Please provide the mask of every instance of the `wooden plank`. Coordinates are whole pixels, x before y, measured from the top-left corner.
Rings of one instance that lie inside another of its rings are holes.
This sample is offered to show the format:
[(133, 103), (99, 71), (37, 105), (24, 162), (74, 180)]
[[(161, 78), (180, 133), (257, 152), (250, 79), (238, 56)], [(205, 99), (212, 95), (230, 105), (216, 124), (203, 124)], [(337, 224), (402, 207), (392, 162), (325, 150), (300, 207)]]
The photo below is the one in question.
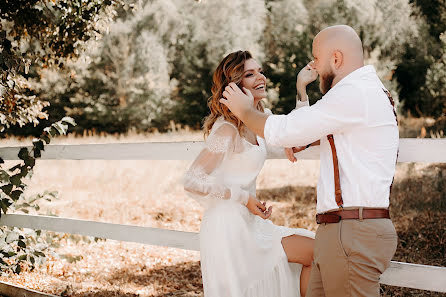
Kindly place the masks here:
[(28, 289), (24, 287), (13, 284), (6, 282), (0, 281), (0, 293), (2, 296), (13, 297), (58, 297), (58, 296), (50, 294), (48, 294), (34, 290)]
[[(190, 160), (194, 159), (203, 147), (203, 142), (157, 142), (135, 143), (90, 144), (72, 145), (48, 145), (42, 153), (42, 160), (48, 160), (60, 159), (65, 160)], [(400, 147), (399, 162), (433, 162), (446, 163), (446, 139), (400, 139)], [(21, 147), (0, 147), (0, 157), (6, 160), (18, 160), (18, 152)], [(319, 147), (312, 147), (302, 152), (298, 153), (298, 158), (304, 160), (319, 160)], [(285, 154), (282, 152), (268, 155), (268, 159), (286, 159)]]
[(140, 243), (161, 246), (171, 247), (199, 251), (199, 246), (198, 233), (146, 227), (99, 222), (84, 220), (63, 218), (46, 216), (42, 216), (19, 214), (3, 214), (0, 219), (0, 225), (22, 228), (28, 228), (36, 230), (44, 230), (89, 236), (114, 240)]
[(381, 276), (380, 283), (388, 285), (404, 287), (425, 290), (440, 292), (446, 292), (446, 268), (433, 266), (415, 264), (392, 261), (390, 266)]
[[(147, 142), (145, 143), (123, 143), (101, 144), (62, 145), (47, 145), (42, 153), (41, 160), (192, 160), (199, 153), (203, 146), (203, 142)], [(18, 160), (18, 156), (19, 147), (4, 147), (0, 149), (0, 156), (5, 160)]]
[(425, 139), (405, 138), (401, 138), (400, 141), (400, 148), (398, 162), (427, 162), (446, 163), (446, 139)]
[[(106, 223), (74, 219), (20, 214), (7, 214), (0, 217), (0, 225), (12, 226), (22, 228), (40, 229), (66, 233), (77, 234), (123, 241), (134, 242), (153, 245), (171, 247), (199, 251), (199, 238), (198, 233), (192, 232), (185, 232), (172, 230), (144, 227)], [(442, 292), (446, 292), (446, 268), (431, 266), (398, 262), (392, 262), (391, 266), (385, 271), (380, 280), (380, 283), (395, 286)]]

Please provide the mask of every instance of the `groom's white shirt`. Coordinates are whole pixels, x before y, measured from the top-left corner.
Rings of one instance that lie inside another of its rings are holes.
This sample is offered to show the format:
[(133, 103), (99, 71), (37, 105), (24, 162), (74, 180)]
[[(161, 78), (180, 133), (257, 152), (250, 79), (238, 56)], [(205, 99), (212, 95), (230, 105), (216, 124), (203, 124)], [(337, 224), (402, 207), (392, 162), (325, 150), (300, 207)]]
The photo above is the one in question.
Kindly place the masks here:
[(334, 188), (334, 176), (332, 154), (326, 135), (333, 134), (338, 157), (342, 194), (345, 207), (359, 206), (368, 207), (388, 207), (390, 186), (394, 175), (399, 140), (398, 129), (392, 107), (373, 66), (368, 65), (354, 71), (340, 81), (330, 90), (314, 105), (300, 108), (287, 115), (273, 115), (268, 117), (264, 130), (264, 134), (267, 144), (284, 147), (303, 146), (320, 139), (320, 176), (317, 188), (317, 214), (338, 208), (335, 201)]

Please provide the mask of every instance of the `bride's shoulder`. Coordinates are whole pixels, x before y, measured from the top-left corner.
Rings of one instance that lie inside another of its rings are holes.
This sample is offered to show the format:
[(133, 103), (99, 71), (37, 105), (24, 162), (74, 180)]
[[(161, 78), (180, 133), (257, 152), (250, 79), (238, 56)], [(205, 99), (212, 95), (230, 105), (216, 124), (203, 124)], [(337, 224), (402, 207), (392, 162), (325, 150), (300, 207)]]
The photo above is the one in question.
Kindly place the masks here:
[(238, 134), (238, 130), (236, 126), (232, 123), (226, 120), (225, 120), (223, 116), (220, 116), (215, 122), (212, 127), (211, 130), (210, 135), (213, 134), (233, 134), (237, 132)]
[(218, 152), (216, 153), (226, 152), (238, 142), (239, 136), (238, 130), (235, 125), (226, 120), (222, 117), (217, 119), (212, 127), (208, 137), (207, 137), (205, 142), (208, 149), (212, 152)]

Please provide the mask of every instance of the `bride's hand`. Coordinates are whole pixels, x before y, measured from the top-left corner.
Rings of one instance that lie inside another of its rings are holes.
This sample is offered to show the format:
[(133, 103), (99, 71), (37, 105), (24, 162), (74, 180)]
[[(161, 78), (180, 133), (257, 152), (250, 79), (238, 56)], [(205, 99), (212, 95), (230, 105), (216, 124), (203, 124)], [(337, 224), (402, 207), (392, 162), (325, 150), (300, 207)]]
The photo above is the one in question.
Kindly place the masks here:
[(266, 206), (266, 202), (262, 204), (259, 200), (251, 196), (249, 196), (249, 198), (248, 202), (246, 206), (251, 213), (255, 215), (257, 215), (263, 218), (264, 219), (266, 219), (270, 217), (272, 212), (272, 206), (270, 206), (267, 210)]

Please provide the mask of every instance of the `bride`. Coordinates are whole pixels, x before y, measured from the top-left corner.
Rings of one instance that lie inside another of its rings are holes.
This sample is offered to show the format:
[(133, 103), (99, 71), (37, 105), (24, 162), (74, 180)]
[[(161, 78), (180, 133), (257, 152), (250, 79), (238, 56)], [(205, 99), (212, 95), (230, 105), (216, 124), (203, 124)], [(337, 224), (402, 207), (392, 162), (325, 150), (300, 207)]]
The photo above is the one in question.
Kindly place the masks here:
[[(212, 96), (209, 100), (210, 115), (205, 119), (204, 132), (206, 136), (205, 147), (195, 160), (185, 175), (184, 184), (185, 191), (205, 207), (200, 230), (200, 253), (202, 274), (205, 297), (292, 297), (305, 296), (313, 254), (313, 243), (314, 233), (304, 229), (294, 229), (275, 225), (268, 219), (272, 211), (272, 206), (268, 208), (256, 198), (256, 178), (263, 166), (268, 150), (263, 139), (254, 134), (219, 101), (226, 86), (231, 82), (235, 82), (238, 86), (253, 93), (255, 107), (262, 112), (271, 113), (268, 109), (264, 109), (261, 100), (266, 97), (266, 78), (258, 64), (247, 51), (238, 51), (225, 56), (215, 71), (213, 77)], [(289, 148), (285, 150), (290, 160), (295, 160)], [(293, 267), (288, 262), (299, 263)], [(303, 104), (298, 101), (297, 105)]]

